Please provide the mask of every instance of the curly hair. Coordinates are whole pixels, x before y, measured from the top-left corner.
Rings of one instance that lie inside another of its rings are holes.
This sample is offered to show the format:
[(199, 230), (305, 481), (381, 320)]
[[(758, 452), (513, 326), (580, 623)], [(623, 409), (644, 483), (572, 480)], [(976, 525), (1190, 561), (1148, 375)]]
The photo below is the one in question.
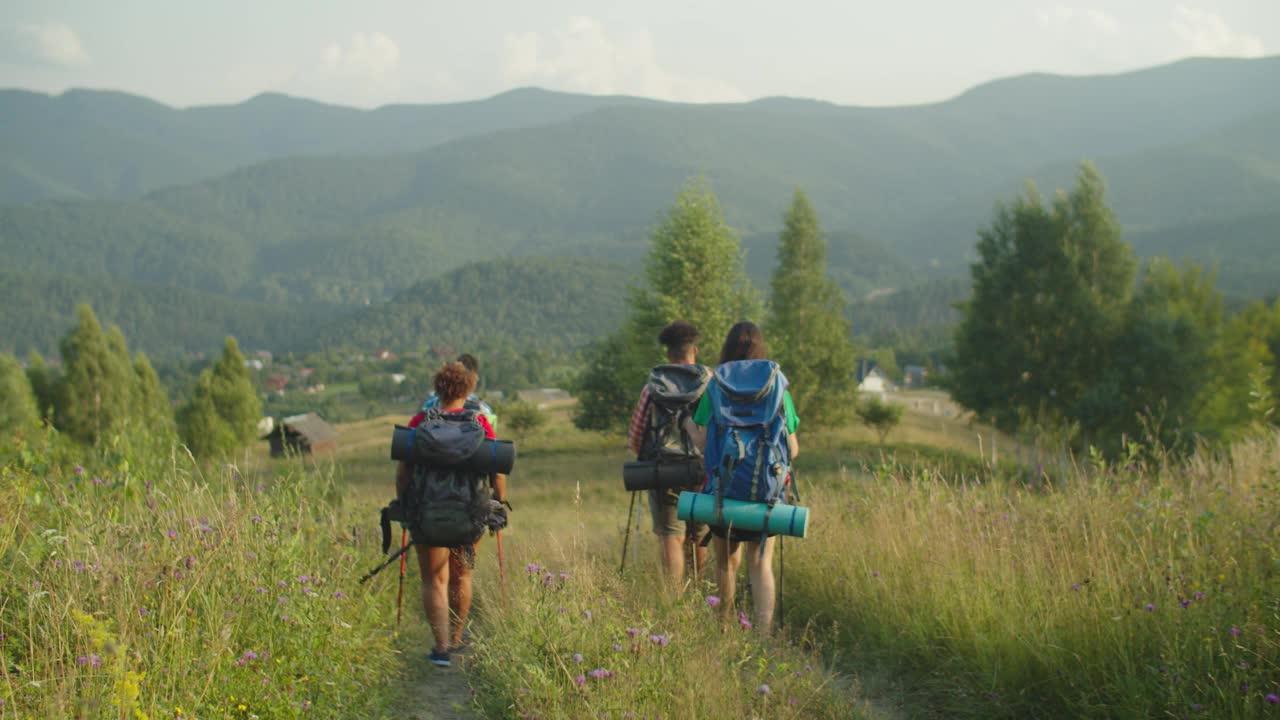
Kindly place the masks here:
[(433, 385), (442, 405), (446, 405), (455, 401), (466, 397), (474, 391), (478, 382), (477, 374), (469, 370), (460, 362), (450, 362), (443, 365), (435, 375), (433, 381)]

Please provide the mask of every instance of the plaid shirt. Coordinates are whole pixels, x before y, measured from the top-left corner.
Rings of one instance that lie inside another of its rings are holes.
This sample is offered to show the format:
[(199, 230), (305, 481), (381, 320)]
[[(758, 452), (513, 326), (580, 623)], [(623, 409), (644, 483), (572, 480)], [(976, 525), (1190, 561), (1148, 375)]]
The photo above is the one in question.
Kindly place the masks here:
[(649, 390), (647, 384), (642, 390), (636, 407), (632, 415), (628, 431), (628, 446), (632, 452), (638, 455), (640, 451), (644, 433), (649, 420), (648, 406)]

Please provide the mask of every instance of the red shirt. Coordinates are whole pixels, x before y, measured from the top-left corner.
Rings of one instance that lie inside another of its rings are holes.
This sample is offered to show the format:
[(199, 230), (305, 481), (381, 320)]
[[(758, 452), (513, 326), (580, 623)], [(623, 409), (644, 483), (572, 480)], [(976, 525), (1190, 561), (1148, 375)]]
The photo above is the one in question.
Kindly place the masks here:
[[(486, 439), (496, 440), (496, 435), (488, 419), (482, 414), (477, 414), (477, 419), (484, 430)], [(408, 426), (410, 428), (416, 428), (425, 418), (425, 413), (419, 412), (410, 419)], [(464, 407), (456, 410), (442, 410), (439, 412), (452, 413), (459, 413), (465, 411)]]

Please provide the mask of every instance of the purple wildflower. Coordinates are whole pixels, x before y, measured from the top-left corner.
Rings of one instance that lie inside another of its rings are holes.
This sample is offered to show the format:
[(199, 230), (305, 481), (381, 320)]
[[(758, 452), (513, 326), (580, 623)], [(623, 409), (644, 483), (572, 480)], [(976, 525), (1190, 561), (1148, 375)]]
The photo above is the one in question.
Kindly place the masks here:
[(82, 475), (85, 471), (83, 467), (79, 465), (75, 465), (74, 472), (77, 476)]
[(581, 663), (585, 660), (581, 653), (574, 653), (571, 660), (575, 663)]
[(259, 656), (255, 651), (249, 650), (244, 653), (243, 656), (246, 660), (257, 660)]
[(595, 680), (611, 678), (615, 675), (613, 671), (601, 668), (597, 668), (587, 673)]
[(591, 610), (587, 609), (583, 611), (583, 615), (585, 620), (591, 620), (592, 618), (592, 614)]
[(574, 683), (580, 687), (584, 685), (586, 681), (586, 676), (579, 674), (574, 679)]
[(1070, 589), (1073, 591), (1079, 591), (1081, 587), (1080, 583), (1073, 583)]
[(1269, 704), (1280, 704), (1280, 695), (1272, 693), (1265, 696), (1265, 702)]
[(1206, 596), (1204, 592), (1198, 591), (1193, 594), (1193, 599), (1197, 601), (1201, 601), (1205, 600)]
[(739, 611), (738, 615), (738, 619), (740, 626), (744, 629), (752, 629), (752, 624), (745, 612)]
[(706, 602), (709, 607), (714, 608), (718, 607), (721, 603), (721, 598), (715, 595), (711, 595), (706, 597)]
[(300, 575), (297, 579), (299, 583), (305, 585), (311, 583), (311, 579), (308, 575)]
[(288, 581), (282, 580), (278, 582), (278, 586), (282, 588), (286, 588), (288, 586), (287, 582)]
[(1240, 628), (1236, 626), (1232, 626), (1230, 629), (1230, 634), (1233, 636), (1239, 636), (1242, 632)]
[(620, 652), (624, 650), (624, 646), (619, 643), (614, 643), (611, 648), (616, 652)]
[(344, 592), (339, 590), (340, 591), (335, 591), (333, 597), (339, 600), (345, 599), (346, 596)]
[(1183, 599), (1179, 601), (1180, 606), (1184, 609), (1188, 608), (1192, 601), (1189, 599)]
[(176, 538), (177, 534), (177, 530), (171, 529), (166, 532), (167, 537), (171, 539)]
[(78, 560), (73, 560), (72, 563), (73, 568), (78, 572), (84, 571), (85, 567), (84, 563)]
[(138, 608), (138, 613), (140, 618), (146, 617), (148, 613), (148, 609), (144, 607)]
[(640, 633), (640, 630), (637, 628), (631, 627), (627, 628), (626, 632), (629, 637), (633, 639), (637, 637)]
[(251, 517), (252, 522), (257, 523), (263, 522), (262, 521), (262, 517), (256, 514)]
[(872, 571), (872, 576), (873, 578), (877, 578), (881, 575), (878, 571)]
[(1156, 607), (1153, 603), (1149, 603), (1144, 606), (1144, 608), (1147, 612), (1151, 612), (1155, 611)]
[(95, 485), (99, 485), (103, 484), (104, 481), (99, 477), (94, 477), (91, 482)]
[(266, 588), (262, 586), (257, 586), (255, 589), (256, 592), (260, 594), (268, 592)]
[(667, 635), (653, 634), (648, 637), (650, 642), (663, 648), (667, 646), (669, 642), (669, 638)]
[(535, 574), (540, 573), (543, 569), (541, 566), (535, 563), (530, 563), (525, 566), (525, 571), (531, 574)]
[(562, 582), (566, 581), (570, 578), (570, 574), (562, 572), (560, 572), (558, 577)]
[(758, 695), (764, 696), (768, 696), (771, 692), (771, 688), (766, 684), (761, 684), (756, 691)]

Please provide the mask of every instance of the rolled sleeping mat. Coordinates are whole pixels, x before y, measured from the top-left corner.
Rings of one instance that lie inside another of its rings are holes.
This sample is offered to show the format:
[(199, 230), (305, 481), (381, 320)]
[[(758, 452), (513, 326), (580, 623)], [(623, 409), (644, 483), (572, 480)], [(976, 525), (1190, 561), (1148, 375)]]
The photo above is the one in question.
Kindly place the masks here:
[[(455, 466), (481, 473), (510, 473), (514, 465), (516, 454), (515, 444), (508, 440), (495, 440), (485, 439), (471, 456)], [(403, 426), (396, 426), (393, 432), (391, 447), (391, 460), (418, 463), (413, 454), (414, 430)]]
[(771, 506), (766, 503), (723, 499), (723, 519), (716, 516), (716, 496), (704, 493), (682, 492), (678, 498), (677, 515), (680, 520), (697, 522), (740, 529), (746, 531), (757, 531), (803, 538), (807, 532), (808, 508), (778, 503)]
[(624, 487), (629, 491), (636, 491), (654, 489), (687, 489), (700, 487), (705, 481), (704, 465), (702, 459), (693, 459), (662, 462), (656, 461), (637, 461), (625, 463), (623, 469)]

